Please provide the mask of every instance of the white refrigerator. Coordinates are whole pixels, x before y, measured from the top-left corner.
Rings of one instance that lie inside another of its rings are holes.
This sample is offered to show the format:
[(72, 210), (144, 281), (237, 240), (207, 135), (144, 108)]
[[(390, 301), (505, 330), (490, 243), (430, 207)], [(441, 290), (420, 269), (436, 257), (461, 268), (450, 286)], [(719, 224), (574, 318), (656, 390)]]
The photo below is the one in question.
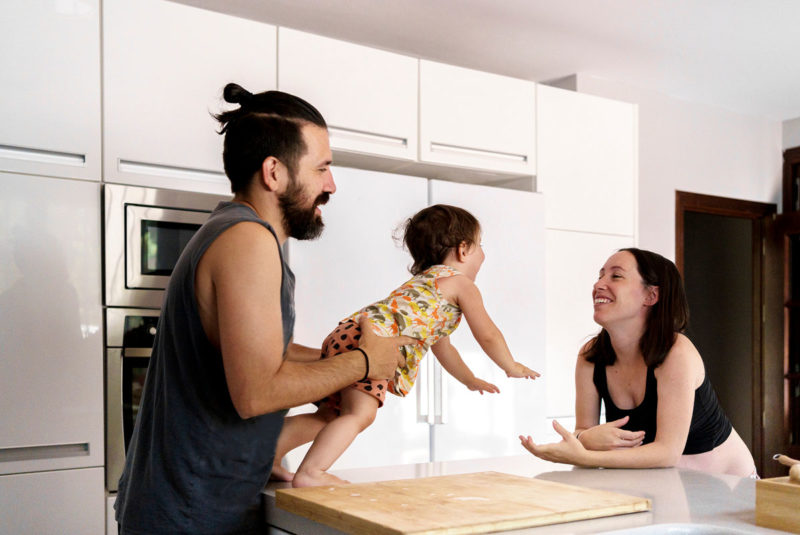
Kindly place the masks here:
[[(295, 342), (318, 348), (340, 319), (383, 297), (411, 277), (407, 269), (412, 262), (395, 231), (411, 215), (430, 204), (443, 203), (460, 206), (472, 212), (481, 222), (486, 259), (476, 280), (489, 314), (504, 334), (515, 358), (541, 373), (544, 369), (544, 207), (541, 195), (516, 190), (464, 184), (346, 168), (333, 169), (337, 191), (322, 209), (326, 228), (321, 239), (307, 243), (291, 240), (287, 245), (288, 260), (296, 276), (296, 311)], [(522, 453), (517, 435), (541, 433), (545, 417), (544, 380), (510, 379), (488, 359), (473, 338), (465, 320), (450, 338), (476, 376), (496, 384), (502, 393), (481, 395), (467, 389), (441, 369), (431, 352), (424, 359), (419, 381), (406, 399), (389, 395), (374, 423), (357, 437), (331, 470), (352, 468), (499, 456)], [(308, 447), (302, 447), (287, 455), (286, 466), (295, 471)], [(314, 410), (313, 404), (291, 410), (291, 414)]]

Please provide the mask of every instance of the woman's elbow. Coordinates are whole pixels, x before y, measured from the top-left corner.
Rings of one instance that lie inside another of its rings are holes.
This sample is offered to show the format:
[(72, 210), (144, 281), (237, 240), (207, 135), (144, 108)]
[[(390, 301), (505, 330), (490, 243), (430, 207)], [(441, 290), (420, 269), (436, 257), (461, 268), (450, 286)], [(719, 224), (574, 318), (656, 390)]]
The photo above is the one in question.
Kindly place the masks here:
[(676, 467), (678, 464), (682, 455), (681, 449), (668, 446), (664, 446), (657, 459), (656, 467), (661, 468), (669, 468)]

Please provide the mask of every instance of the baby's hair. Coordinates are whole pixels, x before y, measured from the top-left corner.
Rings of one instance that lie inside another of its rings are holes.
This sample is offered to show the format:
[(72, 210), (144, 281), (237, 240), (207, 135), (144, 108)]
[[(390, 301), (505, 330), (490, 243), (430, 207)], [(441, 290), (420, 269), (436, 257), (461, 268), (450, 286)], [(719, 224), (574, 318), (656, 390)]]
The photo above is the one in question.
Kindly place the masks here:
[(465, 243), (469, 246), (473, 246), (480, 231), (480, 223), (471, 213), (461, 208), (449, 205), (438, 204), (423, 209), (407, 220), (401, 228), (403, 233), (403, 244), (412, 256), (413, 263), (409, 270), (414, 275), (421, 273), (433, 265), (442, 264), (450, 251), (458, 247), (461, 243)]

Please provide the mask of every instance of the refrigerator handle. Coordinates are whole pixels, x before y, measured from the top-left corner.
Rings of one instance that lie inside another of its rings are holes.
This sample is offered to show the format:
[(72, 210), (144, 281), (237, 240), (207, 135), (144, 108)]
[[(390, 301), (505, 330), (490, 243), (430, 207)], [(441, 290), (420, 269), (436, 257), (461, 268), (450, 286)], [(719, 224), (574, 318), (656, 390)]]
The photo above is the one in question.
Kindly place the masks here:
[(435, 410), (435, 419), (434, 423), (439, 424), (443, 424), (447, 423), (448, 415), (446, 399), (447, 401), (445, 374), (444, 370), (440, 363), (434, 359), (430, 360), (434, 362), (435, 394), (434, 404)]
[(434, 367), (436, 363), (434, 358), (429, 356), (423, 360), (417, 383), (417, 423), (423, 423), (432, 424), (436, 423), (436, 412), (435, 408), (436, 398), (436, 382), (434, 377), (435, 371)]

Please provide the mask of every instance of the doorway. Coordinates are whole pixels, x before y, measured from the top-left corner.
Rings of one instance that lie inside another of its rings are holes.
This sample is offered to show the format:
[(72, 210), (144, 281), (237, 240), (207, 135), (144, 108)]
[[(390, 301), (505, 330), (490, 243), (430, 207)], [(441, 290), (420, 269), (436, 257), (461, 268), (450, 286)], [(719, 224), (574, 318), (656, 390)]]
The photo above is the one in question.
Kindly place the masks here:
[(723, 407), (735, 428), (752, 452), (759, 473), (763, 473), (765, 462), (761, 416), (762, 412), (762, 263), (762, 219), (776, 212), (776, 205), (677, 191), (676, 196), (676, 265), (683, 276), (690, 310), (688, 335), (702, 355), (708, 374)]

